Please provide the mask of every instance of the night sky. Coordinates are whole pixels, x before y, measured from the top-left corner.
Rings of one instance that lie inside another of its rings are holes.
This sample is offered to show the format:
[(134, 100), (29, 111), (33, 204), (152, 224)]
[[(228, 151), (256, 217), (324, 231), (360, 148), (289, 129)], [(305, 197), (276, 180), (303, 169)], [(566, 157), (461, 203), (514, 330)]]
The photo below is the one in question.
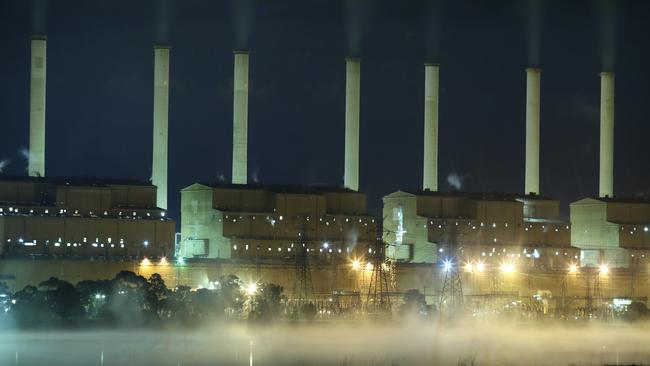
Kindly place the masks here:
[(151, 174), (153, 73), (153, 43), (166, 41), (172, 46), (171, 61), (169, 167), (171, 215), (179, 218), (180, 189), (195, 182), (230, 181), (231, 166), (233, 49), (245, 47), (251, 50), (249, 117), (249, 180), (262, 183), (343, 185), (345, 57), (350, 53), (362, 58), (361, 89), (360, 189), (367, 193), (370, 212), (379, 214), (382, 196), (399, 189), (422, 187), (424, 61), (441, 63), (439, 187), (449, 191), (448, 176), (454, 174), (462, 178), (462, 190), (520, 192), (524, 186), (525, 66), (538, 63), (543, 68), (541, 96), (541, 193), (562, 200), (563, 204), (597, 194), (598, 176), (600, 70), (616, 70), (615, 195), (629, 197), (650, 193), (650, 121), (648, 112), (650, 75), (650, 1), (546, 1), (537, 3), (515, 0), (425, 2), (419, 1), (267, 0), (211, 1), (187, 0), (172, 2), (59, 0), (53, 1), (0, 0), (0, 159), (8, 163), (3, 174), (26, 175), (26, 162), (19, 150), (28, 147), (29, 95), (29, 36), (36, 31), (48, 35), (46, 175), (61, 176), (149, 179)]

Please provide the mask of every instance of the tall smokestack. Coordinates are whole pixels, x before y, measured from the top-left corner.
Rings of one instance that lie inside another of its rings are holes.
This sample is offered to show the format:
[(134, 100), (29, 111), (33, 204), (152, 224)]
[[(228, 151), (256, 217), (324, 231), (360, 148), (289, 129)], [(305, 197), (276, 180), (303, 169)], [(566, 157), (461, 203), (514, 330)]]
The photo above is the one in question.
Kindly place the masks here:
[(527, 79), (526, 102), (526, 152), (525, 175), (525, 194), (539, 194), (539, 182), (540, 140), (540, 91), (541, 69), (537, 68), (526, 68)]
[(438, 191), (438, 122), (439, 100), (439, 64), (425, 64), (425, 72), (424, 133), (424, 155), (423, 178), (423, 190)]
[(30, 86), (30, 134), (29, 145), (28, 172), (29, 176), (45, 176), (45, 119), (46, 97), (46, 51), (47, 41), (45, 36), (32, 36), (31, 43), (31, 63)]
[(246, 51), (234, 51), (234, 89), (233, 112), (233, 148), (232, 181), (233, 184), (247, 184), (247, 141), (248, 119), (248, 88), (249, 66), (249, 53)]
[(163, 45), (156, 45), (154, 48), (154, 90), (153, 113), (153, 146), (152, 169), (152, 184), (157, 186), (157, 206), (167, 210), (168, 186), (168, 110), (169, 88), (169, 63), (170, 47)]
[(358, 192), (359, 184), (359, 125), (360, 103), (360, 60), (353, 58), (346, 58), (346, 99), (345, 122), (345, 157), (344, 180), (344, 187)]
[(613, 172), (614, 130), (614, 106), (615, 84), (615, 74), (612, 72), (601, 72), (601, 94), (600, 117), (600, 161), (599, 194), (600, 197), (613, 197)]

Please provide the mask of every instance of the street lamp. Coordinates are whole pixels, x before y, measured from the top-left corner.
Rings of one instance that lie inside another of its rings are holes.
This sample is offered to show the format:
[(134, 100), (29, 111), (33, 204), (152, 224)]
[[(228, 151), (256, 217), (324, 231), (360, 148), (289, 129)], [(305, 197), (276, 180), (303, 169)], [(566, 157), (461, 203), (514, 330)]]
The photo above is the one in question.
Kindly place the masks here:
[(569, 274), (574, 274), (578, 273), (578, 267), (575, 263), (571, 263), (569, 266)]
[(484, 272), (485, 270), (485, 263), (479, 260), (476, 265), (476, 270), (479, 272)]
[(361, 269), (361, 265), (360, 260), (356, 259), (355, 258), (352, 262), (352, 269), (356, 271), (360, 269)]
[(609, 271), (608, 265), (604, 263), (602, 263), (599, 267), (599, 274), (604, 275), (606, 275)]
[(503, 273), (509, 274), (514, 272), (515, 271), (515, 267), (514, 264), (506, 262), (505, 262), (500, 265), (500, 271)]
[(245, 288), (246, 294), (249, 296), (253, 296), (257, 293), (258, 289), (258, 287), (257, 283), (249, 283)]

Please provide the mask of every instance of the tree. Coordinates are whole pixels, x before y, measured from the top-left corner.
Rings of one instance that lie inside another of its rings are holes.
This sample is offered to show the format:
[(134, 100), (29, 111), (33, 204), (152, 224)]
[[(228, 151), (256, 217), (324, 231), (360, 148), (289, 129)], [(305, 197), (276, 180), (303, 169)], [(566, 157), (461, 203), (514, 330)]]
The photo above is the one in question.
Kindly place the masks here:
[(51, 310), (53, 315), (64, 323), (68, 324), (80, 320), (85, 313), (81, 303), (79, 295), (72, 284), (54, 277), (40, 283), (38, 287), (38, 291), (47, 307)]
[(190, 286), (178, 286), (177, 288), (170, 292), (169, 296), (164, 301), (164, 306), (172, 319), (182, 322), (190, 321), (192, 301), (192, 294)]
[(112, 281), (112, 287), (110, 296), (108, 296), (106, 305), (102, 307), (99, 317), (108, 322), (131, 326), (141, 325), (150, 321), (150, 316), (146, 312), (147, 308), (146, 295), (148, 287), (148, 283), (145, 278), (129, 271), (120, 271)]
[(14, 295), (15, 304), (12, 308), (12, 314), (18, 325), (25, 327), (30, 327), (39, 326), (41, 327), (53, 325), (55, 319), (51, 310), (44, 301), (38, 290), (35, 286), (28, 285)]
[(240, 312), (243, 308), (244, 300), (243, 287), (243, 283), (236, 275), (228, 275), (230, 276), (220, 278), (221, 288), (221, 294), (226, 312), (230, 315)]
[(420, 293), (420, 291), (416, 289), (410, 289), (405, 292), (403, 296), (403, 303), (400, 309), (400, 313), (404, 316), (421, 316), (426, 315), (426, 303), (424, 295)]
[(216, 318), (223, 316), (224, 312), (224, 303), (218, 291), (202, 288), (194, 292), (192, 296), (192, 307), (194, 315), (199, 319)]
[(255, 321), (268, 322), (278, 317), (281, 311), (281, 304), (284, 299), (282, 293), (284, 288), (275, 284), (264, 284), (251, 299), (251, 306), (249, 315), (249, 319)]
[(76, 287), (77, 292), (79, 295), (80, 301), (86, 312), (87, 319), (96, 319), (112, 294), (113, 281), (109, 280), (85, 280), (78, 283)]
[(4, 317), (8, 310), (10, 309), (12, 296), (11, 292), (6, 284), (2, 282), (0, 282), (0, 318)]
[(163, 316), (164, 306), (165, 301), (169, 296), (170, 292), (165, 283), (163, 279), (158, 273), (153, 273), (149, 279), (147, 285), (145, 300), (146, 300), (146, 308), (150, 309), (153, 314), (160, 318)]

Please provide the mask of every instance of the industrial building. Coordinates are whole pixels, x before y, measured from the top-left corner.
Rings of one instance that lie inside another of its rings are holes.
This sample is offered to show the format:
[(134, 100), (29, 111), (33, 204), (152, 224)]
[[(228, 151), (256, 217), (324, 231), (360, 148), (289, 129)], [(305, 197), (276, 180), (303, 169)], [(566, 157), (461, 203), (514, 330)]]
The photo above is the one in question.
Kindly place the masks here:
[(530, 264), (535, 266), (564, 267), (570, 262), (577, 261), (577, 251), (570, 247), (570, 224), (560, 219), (559, 202), (538, 196), (519, 196), (503, 194), (478, 194), (455, 192), (446, 193), (420, 190), (416, 191), (398, 191), (384, 197), (384, 240), (390, 244), (388, 253), (394, 260), (421, 263), (434, 263), (441, 259), (456, 257), (467, 262), (475, 261), (490, 262), (497, 260), (517, 260), (530, 259)]
[(153, 183), (129, 180), (95, 179), (63, 177), (57, 178), (46, 176), (46, 125), (45, 121), (47, 50), (47, 37), (38, 35), (31, 38), (31, 51), (28, 177), (0, 177), (0, 255), (11, 257), (28, 255), (35, 256), (54, 256), (122, 258), (159, 257), (173, 256), (175, 248), (175, 222), (166, 216), (167, 194), (167, 151), (169, 67), (169, 46), (154, 46), (154, 90), (152, 176)]
[(245, 51), (234, 51), (232, 184), (194, 184), (181, 190), (181, 232), (180, 255), (189, 258), (195, 257), (229, 259), (243, 261), (266, 261), (291, 260), (304, 249), (307, 256), (316, 260), (329, 260), (344, 259), (363, 254), (369, 243), (375, 239), (375, 219), (366, 212), (366, 195), (359, 192), (359, 122), (360, 100), (360, 59), (346, 58), (345, 158), (343, 187), (293, 186), (280, 186), (249, 184), (247, 178), (248, 124), (248, 83), (249, 53)]
[(629, 267), (637, 269), (645, 269), (648, 263), (647, 258), (650, 254), (650, 200), (640, 199), (600, 198), (586, 198), (575, 202), (570, 205), (572, 227), (571, 238), (571, 243), (581, 249), (581, 264), (586, 265), (596, 265), (600, 263), (607, 263), (612, 267)]
[(366, 213), (366, 199), (364, 194), (347, 189), (334, 187), (301, 187), (244, 185), (236, 184), (206, 185), (197, 183), (182, 190), (181, 255), (189, 258), (198, 257), (240, 260), (276, 260), (289, 259), (301, 251), (300, 244), (306, 244), (305, 250), (311, 259), (346, 259), (352, 255), (366, 250), (368, 243), (375, 238), (375, 219)]
[(165, 217), (165, 211), (156, 206), (156, 187), (149, 183), (123, 180), (63, 179), (45, 177), (0, 177), (0, 254), (9, 256), (38, 255), (97, 257), (160, 257), (173, 255), (175, 222)]

